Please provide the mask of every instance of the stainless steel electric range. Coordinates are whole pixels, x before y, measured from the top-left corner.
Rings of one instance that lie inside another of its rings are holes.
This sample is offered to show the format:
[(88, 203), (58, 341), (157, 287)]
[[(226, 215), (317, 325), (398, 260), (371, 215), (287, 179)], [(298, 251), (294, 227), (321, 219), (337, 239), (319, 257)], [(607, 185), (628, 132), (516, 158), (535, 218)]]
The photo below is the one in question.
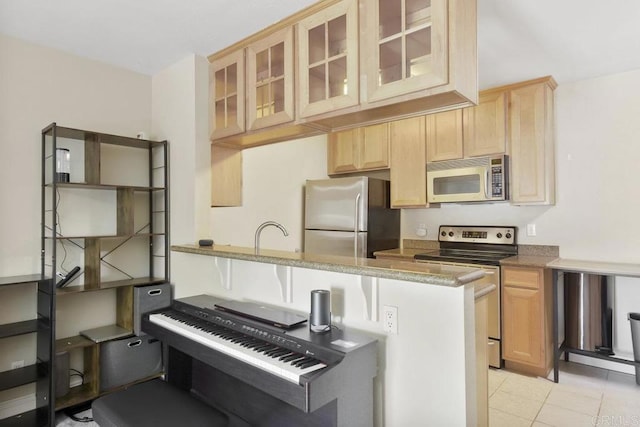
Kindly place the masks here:
[(496, 368), (501, 368), (501, 317), (500, 260), (517, 254), (517, 247), (516, 240), (517, 228), (512, 226), (454, 226), (444, 225), (439, 227), (438, 237), (440, 249), (426, 252), (415, 255), (414, 259), (419, 262), (431, 262), (470, 266), (483, 269), (487, 272), (481, 282), (496, 284), (496, 289), (489, 294), (488, 345), (489, 365)]

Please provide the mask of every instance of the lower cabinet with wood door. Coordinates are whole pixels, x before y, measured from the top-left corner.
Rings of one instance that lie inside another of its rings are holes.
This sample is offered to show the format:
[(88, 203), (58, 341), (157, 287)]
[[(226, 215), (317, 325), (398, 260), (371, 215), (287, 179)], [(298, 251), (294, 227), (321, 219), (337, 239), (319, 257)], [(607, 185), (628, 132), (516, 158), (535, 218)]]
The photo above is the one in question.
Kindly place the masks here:
[(502, 332), (503, 357), (507, 368), (522, 372), (546, 377), (551, 369), (553, 356), (552, 313), (552, 283), (551, 270), (543, 268), (503, 266), (502, 271)]

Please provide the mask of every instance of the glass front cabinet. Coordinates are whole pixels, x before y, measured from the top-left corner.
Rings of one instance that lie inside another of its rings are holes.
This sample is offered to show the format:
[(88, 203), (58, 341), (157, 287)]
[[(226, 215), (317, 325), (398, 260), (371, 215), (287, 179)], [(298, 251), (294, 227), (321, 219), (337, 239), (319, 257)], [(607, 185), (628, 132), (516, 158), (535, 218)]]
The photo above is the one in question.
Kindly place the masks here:
[(294, 69), (293, 62), (293, 30), (291, 26), (269, 36), (247, 47), (247, 123), (248, 130), (258, 129), (274, 125), (293, 121), (294, 117), (293, 92), (294, 87), (293, 80)]
[(359, 103), (358, 78), (358, 5), (357, 0), (348, 0), (336, 4), (310, 16), (298, 23), (299, 74), (300, 86), (299, 100), (301, 117), (308, 117), (355, 105)]
[(442, 85), (448, 83), (448, 61), (447, 18), (448, 0), (363, 0), (363, 7), (361, 36), (363, 40), (362, 66), (366, 75), (366, 96), (368, 103)]
[(209, 111), (211, 116), (210, 120), (211, 140), (245, 132), (245, 84), (244, 75), (245, 71), (244, 56), (244, 50), (241, 49), (211, 63), (209, 68), (210, 102)]

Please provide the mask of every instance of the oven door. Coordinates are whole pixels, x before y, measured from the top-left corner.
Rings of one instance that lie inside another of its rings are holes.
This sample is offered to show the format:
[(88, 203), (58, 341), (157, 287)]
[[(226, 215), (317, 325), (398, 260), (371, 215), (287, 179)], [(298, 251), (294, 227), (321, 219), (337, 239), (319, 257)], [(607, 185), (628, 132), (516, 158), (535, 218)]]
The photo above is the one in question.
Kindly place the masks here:
[(495, 289), (487, 296), (488, 302), (488, 357), (490, 367), (501, 368), (501, 329), (500, 284), (500, 271), (499, 267), (474, 265), (474, 267), (479, 267), (485, 270), (485, 276), (476, 283), (490, 283), (495, 285)]

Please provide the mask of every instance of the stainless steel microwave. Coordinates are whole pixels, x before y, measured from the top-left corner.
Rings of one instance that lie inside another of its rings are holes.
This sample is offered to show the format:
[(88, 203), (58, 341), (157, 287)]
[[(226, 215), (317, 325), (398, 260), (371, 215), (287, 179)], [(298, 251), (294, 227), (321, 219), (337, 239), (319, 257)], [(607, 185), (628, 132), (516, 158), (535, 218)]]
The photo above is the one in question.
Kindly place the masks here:
[(469, 158), (465, 159), (427, 163), (427, 199), (429, 203), (502, 201), (508, 199), (508, 156), (503, 154), (498, 156)]

